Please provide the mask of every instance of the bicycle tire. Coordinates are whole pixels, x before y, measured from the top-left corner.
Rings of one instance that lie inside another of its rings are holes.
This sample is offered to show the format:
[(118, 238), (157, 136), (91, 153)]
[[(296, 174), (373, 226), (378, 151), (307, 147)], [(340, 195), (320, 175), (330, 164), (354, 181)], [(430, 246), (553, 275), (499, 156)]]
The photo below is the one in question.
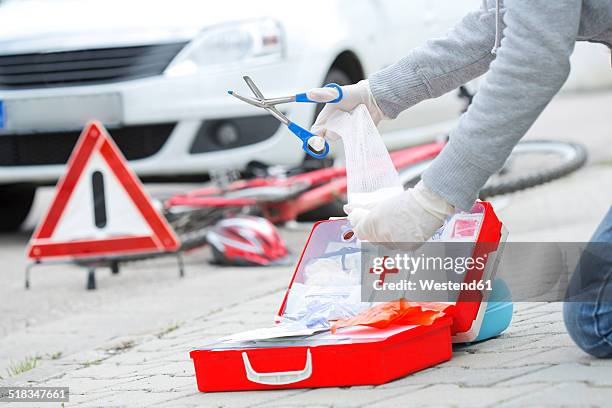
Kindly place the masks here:
[(494, 196), (512, 193), (544, 184), (563, 177), (579, 169), (586, 163), (588, 156), (586, 148), (582, 144), (547, 140), (534, 140), (532, 141), (524, 141), (517, 144), (510, 157), (514, 155), (525, 153), (542, 153), (557, 154), (562, 156), (562, 160), (556, 165), (533, 172), (514, 177), (510, 177), (501, 181), (489, 180), (481, 190), (478, 196), (482, 199)]
[[(526, 152), (553, 153), (564, 156), (562, 160), (557, 164), (548, 168), (519, 176), (507, 178), (501, 182), (491, 178), (481, 190), (479, 195), (480, 199), (511, 193), (540, 185), (563, 177), (579, 169), (585, 164), (588, 157), (586, 149), (583, 145), (574, 143), (545, 140), (521, 141), (513, 151), (509, 159), (511, 161), (514, 155)], [(420, 180), (420, 176), (432, 160), (427, 160), (404, 169), (399, 172), (404, 188), (411, 188)]]

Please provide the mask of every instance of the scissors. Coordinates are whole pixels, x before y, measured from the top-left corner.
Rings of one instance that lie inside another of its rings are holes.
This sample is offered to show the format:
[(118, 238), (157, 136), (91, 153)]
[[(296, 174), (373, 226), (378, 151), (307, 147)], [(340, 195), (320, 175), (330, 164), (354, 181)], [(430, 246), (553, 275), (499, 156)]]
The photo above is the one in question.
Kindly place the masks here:
[[(302, 93), (290, 96), (266, 99), (262, 93), (249, 76), (242, 77), (255, 96), (256, 98), (242, 96), (231, 90), (228, 93), (240, 100), (254, 106), (264, 109), (286, 126), (294, 134), (303, 142), (302, 147), (305, 152), (314, 158), (321, 159), (327, 156), (329, 149), (329, 145), (323, 138), (312, 133), (306, 129), (289, 120), (285, 115), (276, 108), (277, 105), (296, 102), (305, 103), (322, 103), (313, 100), (308, 97), (307, 93)], [(341, 101), (343, 97), (343, 93), (341, 87), (333, 82), (324, 86), (334, 88), (338, 91), (338, 98), (325, 103), (337, 103)]]

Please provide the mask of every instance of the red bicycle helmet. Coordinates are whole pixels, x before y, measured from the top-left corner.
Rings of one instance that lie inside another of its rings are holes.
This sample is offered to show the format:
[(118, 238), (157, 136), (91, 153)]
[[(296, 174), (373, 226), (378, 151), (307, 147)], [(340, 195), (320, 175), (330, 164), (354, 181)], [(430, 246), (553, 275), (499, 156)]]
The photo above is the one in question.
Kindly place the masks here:
[(262, 266), (283, 264), (287, 262), (289, 253), (275, 226), (265, 218), (241, 215), (219, 221), (206, 235), (207, 241), (211, 246), (215, 263), (226, 265), (243, 266)]

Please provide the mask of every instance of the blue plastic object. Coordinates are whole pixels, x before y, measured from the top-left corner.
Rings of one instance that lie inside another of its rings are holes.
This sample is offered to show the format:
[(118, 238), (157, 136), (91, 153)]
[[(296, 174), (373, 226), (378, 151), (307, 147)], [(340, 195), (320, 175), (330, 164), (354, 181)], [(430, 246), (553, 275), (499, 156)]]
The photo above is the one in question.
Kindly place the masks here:
[(507, 285), (503, 279), (495, 279), (493, 283), (492, 293), (488, 301), (485, 313), (478, 336), (474, 341), (480, 341), (489, 339), (497, 336), (508, 328), (512, 319), (513, 309), (513, 304), (511, 298), (511, 293)]
[(303, 144), (302, 147), (305, 152), (311, 156), (315, 158), (320, 159), (326, 157), (330, 150), (329, 146), (327, 142), (325, 142), (325, 148), (323, 152), (317, 153), (311, 150), (308, 144), (308, 141), (311, 137), (318, 136), (305, 129), (293, 122), (290, 122), (288, 126), (289, 130), (302, 140)]
[[(316, 135), (296, 124), (292, 122), (287, 125), (292, 133), (293, 133), (301, 139), (303, 143), (302, 149), (312, 157), (319, 159), (326, 157), (329, 151), (329, 146), (327, 142), (325, 142), (325, 148), (323, 152), (319, 153), (314, 152), (309, 148), (308, 141), (310, 138)], [(338, 98), (326, 103), (339, 103), (343, 98), (343, 92), (341, 86), (335, 83), (326, 84), (325, 87), (334, 88), (338, 91)], [(295, 102), (312, 103), (319, 103), (308, 98), (307, 93), (295, 94)]]
[[(335, 99), (333, 101), (327, 102), (325, 103), (337, 103), (341, 101), (343, 97), (343, 93), (342, 89), (339, 85), (334, 83), (331, 83), (326, 85), (323, 87), (335, 88), (338, 92), (339, 96)], [(307, 93), (301, 93), (295, 95), (295, 101), (297, 102), (310, 103), (319, 103), (319, 102), (312, 100), (308, 98)]]

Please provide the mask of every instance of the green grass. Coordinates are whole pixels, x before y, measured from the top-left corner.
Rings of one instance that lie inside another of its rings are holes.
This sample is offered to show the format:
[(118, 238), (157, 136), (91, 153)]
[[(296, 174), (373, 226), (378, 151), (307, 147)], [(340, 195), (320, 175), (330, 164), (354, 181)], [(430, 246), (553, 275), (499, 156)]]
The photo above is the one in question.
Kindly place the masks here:
[(607, 159), (594, 163), (595, 165), (612, 166), (612, 159)]
[(86, 361), (80, 364), (85, 367), (89, 367), (95, 365), (99, 365), (101, 364), (103, 360), (101, 359), (95, 359), (97, 360), (92, 360)]
[(52, 360), (56, 360), (60, 358), (61, 358), (63, 353), (62, 354), (61, 350), (50, 355), (50, 359)]
[(16, 363), (11, 362), (11, 363), (7, 369), (7, 372), (10, 377), (13, 377), (34, 369), (37, 365), (39, 360), (41, 360), (41, 356), (28, 356), (21, 361)]
[(180, 322), (175, 322), (157, 334), (157, 337), (160, 338), (178, 329), (183, 324)]
[(113, 354), (124, 352), (134, 347), (136, 343), (132, 340), (126, 340), (114, 346), (107, 350), (109, 352)]

